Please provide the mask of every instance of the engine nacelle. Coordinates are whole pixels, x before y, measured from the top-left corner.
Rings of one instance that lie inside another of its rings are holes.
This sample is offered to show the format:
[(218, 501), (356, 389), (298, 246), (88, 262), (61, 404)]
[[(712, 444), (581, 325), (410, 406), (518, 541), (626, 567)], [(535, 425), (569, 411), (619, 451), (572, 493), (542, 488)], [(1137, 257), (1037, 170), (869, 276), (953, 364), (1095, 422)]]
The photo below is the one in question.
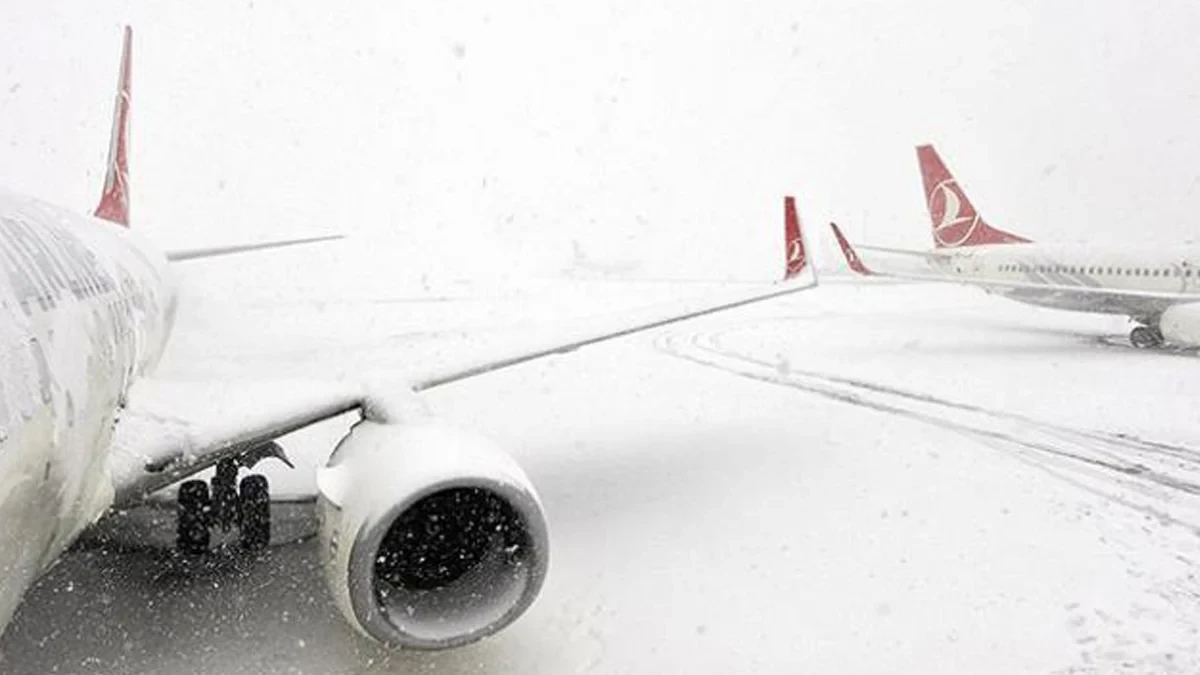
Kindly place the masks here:
[(1167, 343), (1183, 346), (1200, 346), (1200, 303), (1188, 303), (1169, 307), (1163, 313), (1160, 319), (1159, 326), (1164, 339)]
[(527, 609), (540, 591), (548, 565), (548, 535), (544, 512), (529, 480), (510, 456), (488, 440), (432, 421), (415, 424), (384, 424), (364, 420), (353, 427), (318, 474), (321, 521), (321, 555), (327, 582), (344, 616), (365, 635), (388, 645), (424, 649), (448, 648), (478, 640), (507, 626)]

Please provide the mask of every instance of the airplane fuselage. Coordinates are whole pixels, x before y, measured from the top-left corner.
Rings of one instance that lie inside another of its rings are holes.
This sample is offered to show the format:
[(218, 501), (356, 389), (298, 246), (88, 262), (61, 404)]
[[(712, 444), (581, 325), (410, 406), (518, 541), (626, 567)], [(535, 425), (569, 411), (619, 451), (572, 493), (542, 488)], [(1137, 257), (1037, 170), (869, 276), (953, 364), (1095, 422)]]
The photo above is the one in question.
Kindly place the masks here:
[(135, 379), (153, 369), (163, 352), (175, 312), (175, 291), (165, 259), (140, 242), (131, 232), (112, 223), (74, 214), (45, 203), (0, 190), (0, 632), (10, 620), (23, 593), (112, 502), (113, 488), (107, 464), (118, 409)]
[[(939, 272), (978, 282), (994, 281), (1105, 289), (1167, 293), (1200, 293), (1200, 247), (1177, 247), (1154, 249), (1107, 248), (1081, 245), (1053, 245), (1028, 243), (976, 246), (950, 251), (942, 250), (932, 264)], [(1171, 302), (1134, 297), (1106, 296), (1102, 297), (1025, 288), (995, 288), (993, 292), (1025, 303), (1065, 310), (1126, 315), (1142, 321), (1152, 322)]]

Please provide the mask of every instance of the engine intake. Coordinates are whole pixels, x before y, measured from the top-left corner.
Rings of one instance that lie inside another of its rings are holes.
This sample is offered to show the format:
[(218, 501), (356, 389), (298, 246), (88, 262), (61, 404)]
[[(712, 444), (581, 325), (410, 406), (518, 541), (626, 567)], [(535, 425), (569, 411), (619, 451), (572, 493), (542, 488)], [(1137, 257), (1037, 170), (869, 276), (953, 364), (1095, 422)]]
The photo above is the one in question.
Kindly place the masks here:
[(358, 423), (340, 444), (318, 478), (321, 497), (323, 563), (330, 588), (347, 618), (367, 636), (389, 645), (425, 649), (448, 648), (475, 641), (505, 627), (523, 613), (539, 593), (548, 565), (548, 537), (543, 510), (526, 476), (509, 456), (484, 438), (435, 423), (399, 426), (366, 421)]

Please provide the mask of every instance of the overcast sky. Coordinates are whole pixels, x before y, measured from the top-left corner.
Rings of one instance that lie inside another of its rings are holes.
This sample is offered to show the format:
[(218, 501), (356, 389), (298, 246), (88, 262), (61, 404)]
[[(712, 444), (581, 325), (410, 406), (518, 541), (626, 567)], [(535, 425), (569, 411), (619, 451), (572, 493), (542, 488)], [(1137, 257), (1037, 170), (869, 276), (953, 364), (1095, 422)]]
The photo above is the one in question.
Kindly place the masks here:
[(806, 224), (821, 235), (830, 217), (875, 243), (925, 247), (931, 241), (912, 146), (934, 141), (989, 221), (1037, 240), (1172, 242), (1195, 239), (1200, 192), (1200, 6), (1186, 2), (981, 2), (929, 0), (898, 2), (665, 2), (343, 3), (258, 0), (230, 3), (7, 0), (0, 44), (0, 184), (84, 210), (94, 206), (102, 174), (122, 23), (134, 25), (134, 224), (166, 244), (346, 230), (399, 264), (436, 270), (464, 261), (537, 273), (557, 268), (568, 259), (573, 238), (598, 258), (641, 259), (654, 273), (689, 276), (713, 269), (715, 276), (754, 274), (778, 246), (782, 193), (797, 193)]

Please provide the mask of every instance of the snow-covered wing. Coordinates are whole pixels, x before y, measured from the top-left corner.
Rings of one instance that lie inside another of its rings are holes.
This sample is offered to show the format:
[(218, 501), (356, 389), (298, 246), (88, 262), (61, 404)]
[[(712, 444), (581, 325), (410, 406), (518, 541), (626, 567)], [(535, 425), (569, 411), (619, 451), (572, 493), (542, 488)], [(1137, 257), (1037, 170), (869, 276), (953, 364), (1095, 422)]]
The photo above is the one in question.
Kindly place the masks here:
[(1179, 303), (1200, 301), (1200, 294), (1194, 293), (1156, 291), (1052, 283), (1016, 281), (962, 277), (954, 275), (933, 273), (927, 274), (896, 272), (881, 272), (871, 267), (870, 274), (877, 276), (916, 281), (951, 283), (980, 287), (984, 289), (1039, 292), (1069, 294), (1093, 298), (1099, 301), (1106, 299), (1148, 301), (1161, 303), (1164, 307)]
[(436, 364), (418, 373), (408, 373), (408, 379), (416, 391), (425, 390), (552, 355), (566, 353), (585, 346), (657, 328), (690, 319), (765, 301), (803, 291), (816, 285), (816, 278), (809, 265), (801, 275), (788, 282), (750, 290), (741, 289), (697, 300), (658, 305), (607, 316), (600, 316), (570, 323), (531, 326), (519, 345), (508, 344), (498, 349), (473, 351), (465, 360), (449, 364)]
[(163, 252), (168, 261), (177, 262), (223, 256), (305, 244), (322, 242), (343, 239), (345, 235), (337, 234), (243, 244), (225, 245), (185, 249), (168, 249)]
[(155, 491), (212, 466), (226, 458), (234, 458), (292, 431), (361, 407), (366, 397), (364, 386), (352, 383), (299, 381), (176, 381), (148, 379), (137, 382), (131, 389), (126, 406), (120, 411), (115, 432), (111, 468), (118, 506), (134, 503)]
[[(875, 268), (868, 268), (836, 224), (831, 223), (831, 229), (849, 267), (859, 275), (883, 277), (909, 281), (953, 283), (978, 287), (988, 290), (1018, 293), (1025, 292), (1032, 296), (1040, 294), (1055, 294), (1087, 298), (1098, 307), (1103, 306), (1123, 307), (1134, 303), (1148, 306), (1141, 308), (1159, 311), (1175, 304), (1200, 301), (1200, 294), (1193, 293), (1152, 291), (1045, 282), (987, 279), (934, 272), (924, 273), (893, 271), (881, 271)], [(872, 247), (856, 247), (865, 250), (920, 256), (932, 261), (938, 257), (937, 253), (924, 254), (920, 252)]]
[(409, 375), (404, 386), (388, 392), (356, 382), (291, 380), (260, 382), (237, 380), (170, 380), (149, 378), (135, 383), (117, 420), (111, 465), (117, 507), (134, 503), (154, 492), (229, 458), (238, 458), (290, 432), (357, 409), (382, 419), (400, 416), (412, 392), (436, 387), (578, 348), (686, 320), (799, 292), (817, 285), (810, 266), (791, 281), (750, 291), (741, 289), (696, 301), (659, 305), (570, 324), (538, 328), (525, 332), (520, 344), (506, 344), (497, 350), (463, 350), (464, 359)]
[(927, 260), (943, 260), (954, 254), (948, 251), (930, 250), (925, 251), (895, 248), (863, 245), (856, 245), (855, 248), (865, 251), (921, 258)]

